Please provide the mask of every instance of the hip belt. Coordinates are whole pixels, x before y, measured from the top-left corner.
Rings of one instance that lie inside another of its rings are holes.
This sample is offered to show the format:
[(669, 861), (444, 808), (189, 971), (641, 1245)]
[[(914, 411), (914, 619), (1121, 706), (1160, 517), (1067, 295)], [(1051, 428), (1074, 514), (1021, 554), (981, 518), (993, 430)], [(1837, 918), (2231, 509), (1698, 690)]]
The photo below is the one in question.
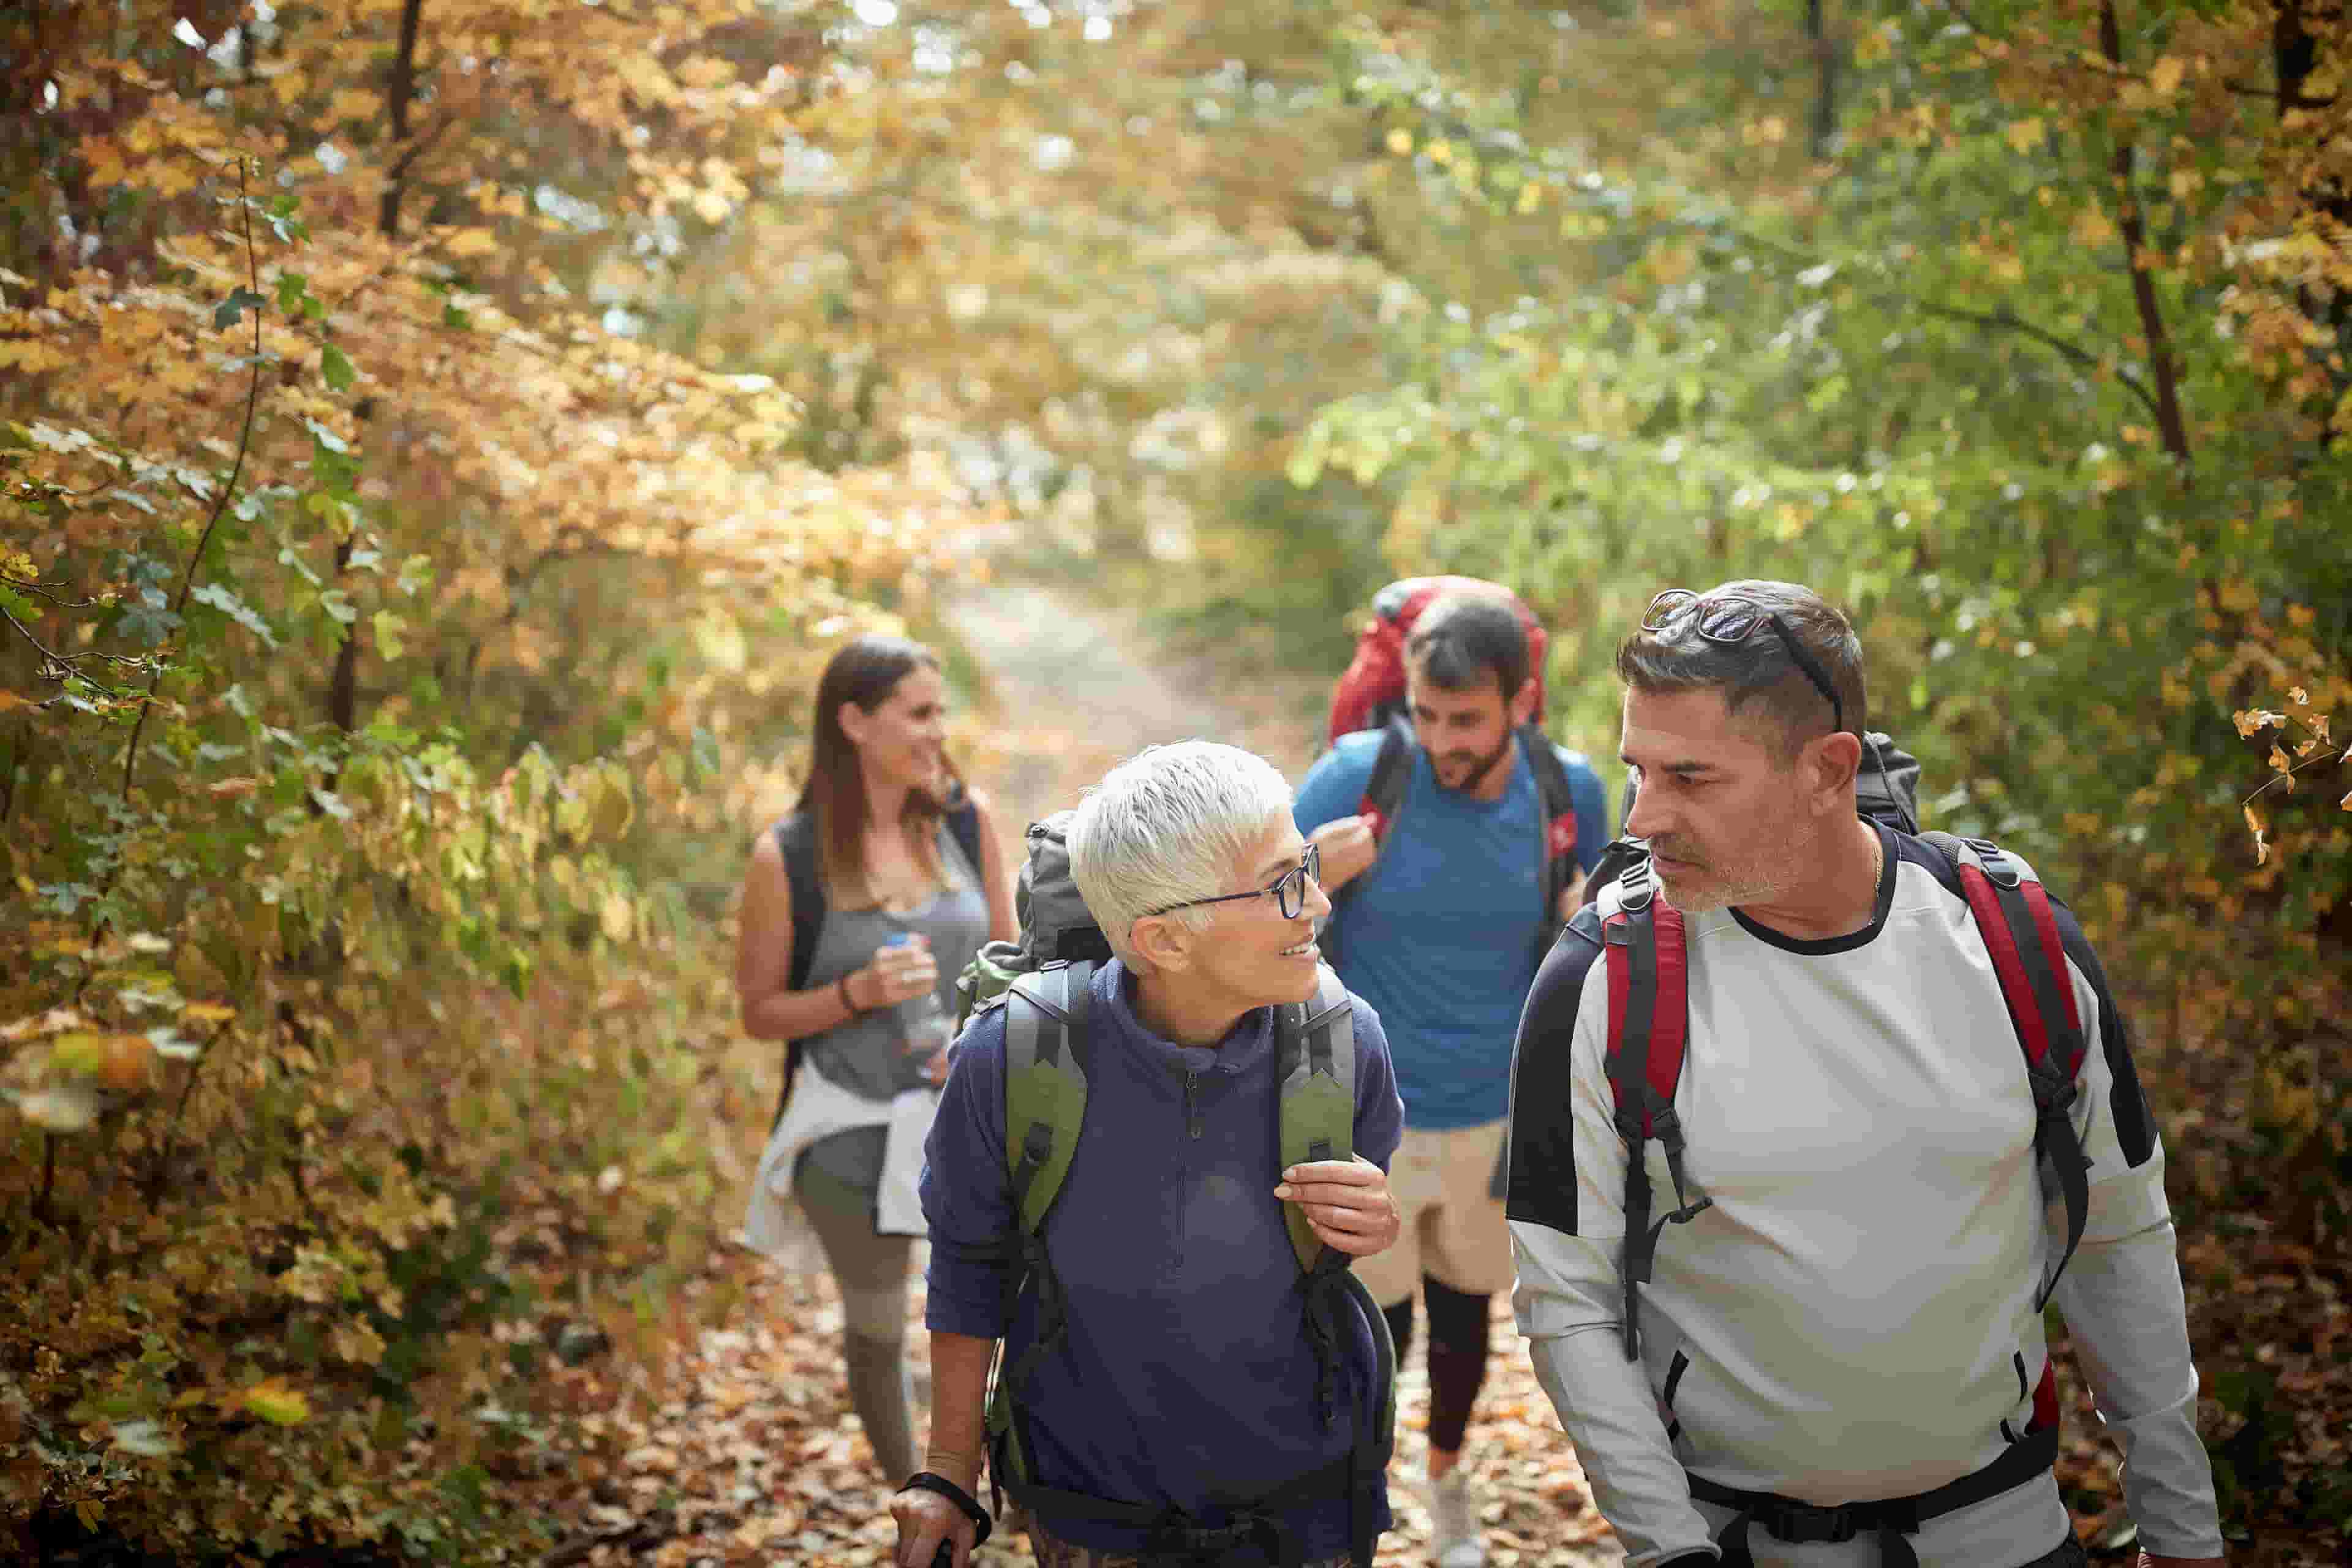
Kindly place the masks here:
[(1927, 1521), (2000, 1495), (2053, 1471), (2057, 1453), (2058, 1427), (2054, 1425), (2029, 1431), (1990, 1466), (1932, 1490), (1909, 1496), (1830, 1507), (1811, 1504), (1775, 1493), (1728, 1488), (1692, 1473), (1687, 1477), (1694, 1499), (1738, 1510), (1718, 1539), (1727, 1554), (1746, 1550), (1747, 1527), (1753, 1521), (1779, 1541), (1794, 1544), (1844, 1542), (1868, 1531), (1879, 1539), (1882, 1568), (1918, 1568), (1917, 1558), (1907, 1538), (1917, 1533)]

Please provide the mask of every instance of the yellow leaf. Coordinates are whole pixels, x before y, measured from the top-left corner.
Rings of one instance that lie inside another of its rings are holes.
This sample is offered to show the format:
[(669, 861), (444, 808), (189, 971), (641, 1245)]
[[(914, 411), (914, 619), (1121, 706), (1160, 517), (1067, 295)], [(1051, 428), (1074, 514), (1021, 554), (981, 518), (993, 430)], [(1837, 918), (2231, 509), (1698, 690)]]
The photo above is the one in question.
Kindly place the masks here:
[(194, 1002), (184, 1005), (181, 1017), (205, 1023), (226, 1023), (232, 1020), (237, 1016), (235, 1008), (218, 1003)]
[(2292, 702), (2299, 706), (2308, 705), (2308, 694), (2305, 688), (2298, 686), (2290, 689), (2289, 696)]
[(2158, 61), (2150, 73), (2150, 85), (2158, 94), (2168, 96), (2177, 91), (2185, 72), (2185, 62), (2175, 57), (2165, 57)]
[(599, 912), (601, 928), (607, 939), (616, 943), (627, 941), (634, 927), (634, 911), (627, 898), (618, 889), (606, 893)]
[(448, 254), (458, 258), (464, 258), (494, 253), (499, 247), (498, 239), (488, 228), (466, 227), (453, 230), (445, 237), (443, 244)]
[(2292, 772), (2293, 763), (2284, 749), (2274, 744), (2267, 760), (2269, 764), (2273, 770), (2282, 773), (2286, 773)]
[(1386, 139), (1386, 145), (1391, 153), (1398, 156), (1409, 155), (1413, 148), (1413, 139), (1411, 133), (1401, 128), (1391, 130)]
[(34, 708), (38, 706), (37, 701), (13, 691), (0, 689), (0, 714), (22, 708)]
[(2042, 143), (2046, 135), (2045, 123), (2039, 116), (2012, 121), (2006, 127), (2003, 134), (2015, 152), (2021, 155), (2032, 151)]
[(272, 1377), (247, 1388), (233, 1397), (233, 1405), (272, 1425), (285, 1426), (299, 1425), (309, 1418), (310, 1412), (307, 1400), (301, 1394), (287, 1386), (282, 1379)]
[(84, 1016), (71, 1008), (60, 1007), (16, 1020), (0, 1028), (0, 1043), (11, 1043), (33, 1037), (72, 1029), (86, 1023)]
[(107, 1036), (83, 1032), (63, 1035), (53, 1041), (49, 1048), (49, 1065), (53, 1070), (85, 1078), (94, 1076), (100, 1071), (106, 1057)]

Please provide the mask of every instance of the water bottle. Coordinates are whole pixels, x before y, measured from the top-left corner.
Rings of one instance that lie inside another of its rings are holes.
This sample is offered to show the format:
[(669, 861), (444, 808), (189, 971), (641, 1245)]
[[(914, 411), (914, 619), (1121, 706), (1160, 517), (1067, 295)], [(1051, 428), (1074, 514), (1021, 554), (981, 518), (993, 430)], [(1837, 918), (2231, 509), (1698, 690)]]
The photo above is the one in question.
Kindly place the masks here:
[[(936, 982), (929, 989), (896, 1005), (893, 1012), (899, 1024), (902, 1047), (912, 1059), (926, 1064), (949, 1043), (953, 1032), (952, 1022), (939, 997)], [(899, 933), (882, 944), (887, 947), (908, 946), (915, 939), (912, 933)]]

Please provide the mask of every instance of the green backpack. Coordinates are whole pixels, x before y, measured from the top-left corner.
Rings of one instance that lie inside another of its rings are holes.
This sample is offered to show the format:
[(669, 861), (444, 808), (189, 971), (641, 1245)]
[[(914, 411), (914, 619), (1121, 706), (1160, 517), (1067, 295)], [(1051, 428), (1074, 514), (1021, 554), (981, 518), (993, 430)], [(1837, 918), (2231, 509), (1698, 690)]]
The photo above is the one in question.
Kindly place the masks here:
[[(1087, 1025), (1090, 981), (1111, 950), (1069, 877), (1066, 811), (1030, 826), (1016, 900), (1022, 931), (1018, 942), (988, 943), (958, 979), (962, 1016), (1005, 1008), (1005, 1148), (1022, 1266), (1012, 1277), (1006, 1319), (1023, 1291), (1034, 1291), (1039, 1305), (1035, 1339), (1014, 1365), (992, 1368), (987, 1420), (992, 1485), (1031, 1509), (1153, 1530), (1160, 1552), (1213, 1547), (1220, 1531), (1193, 1527), (1159, 1509), (1041, 1488), (1033, 1479), (1019, 1400), (1037, 1365), (1058, 1347), (1067, 1326), (1064, 1292), (1044, 1240), (1047, 1223), (1061, 1194), (1085, 1118), (1090, 1051)], [(1286, 1226), (1304, 1281), (1306, 1331), (1317, 1348), (1325, 1419), (1331, 1415), (1345, 1303), (1352, 1300), (1371, 1327), (1378, 1361), (1378, 1415), (1345, 1461), (1275, 1486), (1243, 1510), (1264, 1530), (1265, 1510), (1343, 1491), (1352, 1499), (1358, 1562), (1371, 1562), (1370, 1513), (1381, 1493), (1393, 1441), (1395, 1356), (1385, 1320), (1341, 1253), (1322, 1246), (1296, 1204), (1285, 1205)], [(1321, 968), (1314, 999), (1276, 1009), (1275, 1039), (1279, 1151), (1282, 1165), (1352, 1157), (1355, 1052), (1351, 998), (1328, 968)]]

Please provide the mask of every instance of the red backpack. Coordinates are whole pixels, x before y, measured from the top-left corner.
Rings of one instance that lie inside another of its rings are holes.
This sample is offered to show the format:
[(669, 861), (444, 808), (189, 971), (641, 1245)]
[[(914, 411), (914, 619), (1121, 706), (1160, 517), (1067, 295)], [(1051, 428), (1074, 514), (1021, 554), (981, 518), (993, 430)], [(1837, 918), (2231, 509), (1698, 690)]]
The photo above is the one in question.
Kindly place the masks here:
[(1540, 726), (1543, 715), (1542, 675), (1548, 648), (1547, 633), (1531, 610), (1510, 589), (1492, 582), (1458, 576), (1443, 575), (1400, 580), (1381, 589), (1372, 599), (1373, 621), (1360, 635), (1353, 658), (1333, 691), (1326, 743), (1335, 742), (1343, 734), (1382, 727), (1391, 718), (1403, 711), (1406, 685), (1403, 658), (1405, 643), (1423, 610), (1440, 595), (1458, 591), (1499, 597), (1511, 607), (1527, 633), (1530, 670), (1538, 683), (1531, 721)]
[[(1713, 1202), (1686, 1189), (1684, 1136), (1674, 1106), (1687, 1039), (1687, 958), (1683, 916), (1661, 893), (1645, 854), (1623, 869), (1617, 908), (1601, 921), (1610, 1022), (1606, 1057), (1617, 1130), (1628, 1147), (1624, 1234), (1620, 1260), (1624, 1305), (1622, 1335), (1628, 1361), (1639, 1360), (1639, 1286), (1650, 1279), (1656, 1244), (1666, 1223), (1688, 1223)], [(2065, 1249), (2036, 1297), (2036, 1310), (2045, 1306), (2083, 1235), (2087, 1214), (2089, 1164), (2069, 1115), (2087, 1044), (2049, 897), (2037, 878), (1990, 840), (1925, 832), (1917, 836), (1948, 859), (1990, 955), (2021, 1048), (2037, 1114), (2033, 1139), (2038, 1171), (2057, 1184), (2067, 1224)], [(1653, 1138), (1662, 1142), (1677, 1206), (1656, 1219), (1643, 1146)], [(2036, 1430), (2054, 1430), (2058, 1415), (2055, 1384), (2047, 1368), (2034, 1396)]]

